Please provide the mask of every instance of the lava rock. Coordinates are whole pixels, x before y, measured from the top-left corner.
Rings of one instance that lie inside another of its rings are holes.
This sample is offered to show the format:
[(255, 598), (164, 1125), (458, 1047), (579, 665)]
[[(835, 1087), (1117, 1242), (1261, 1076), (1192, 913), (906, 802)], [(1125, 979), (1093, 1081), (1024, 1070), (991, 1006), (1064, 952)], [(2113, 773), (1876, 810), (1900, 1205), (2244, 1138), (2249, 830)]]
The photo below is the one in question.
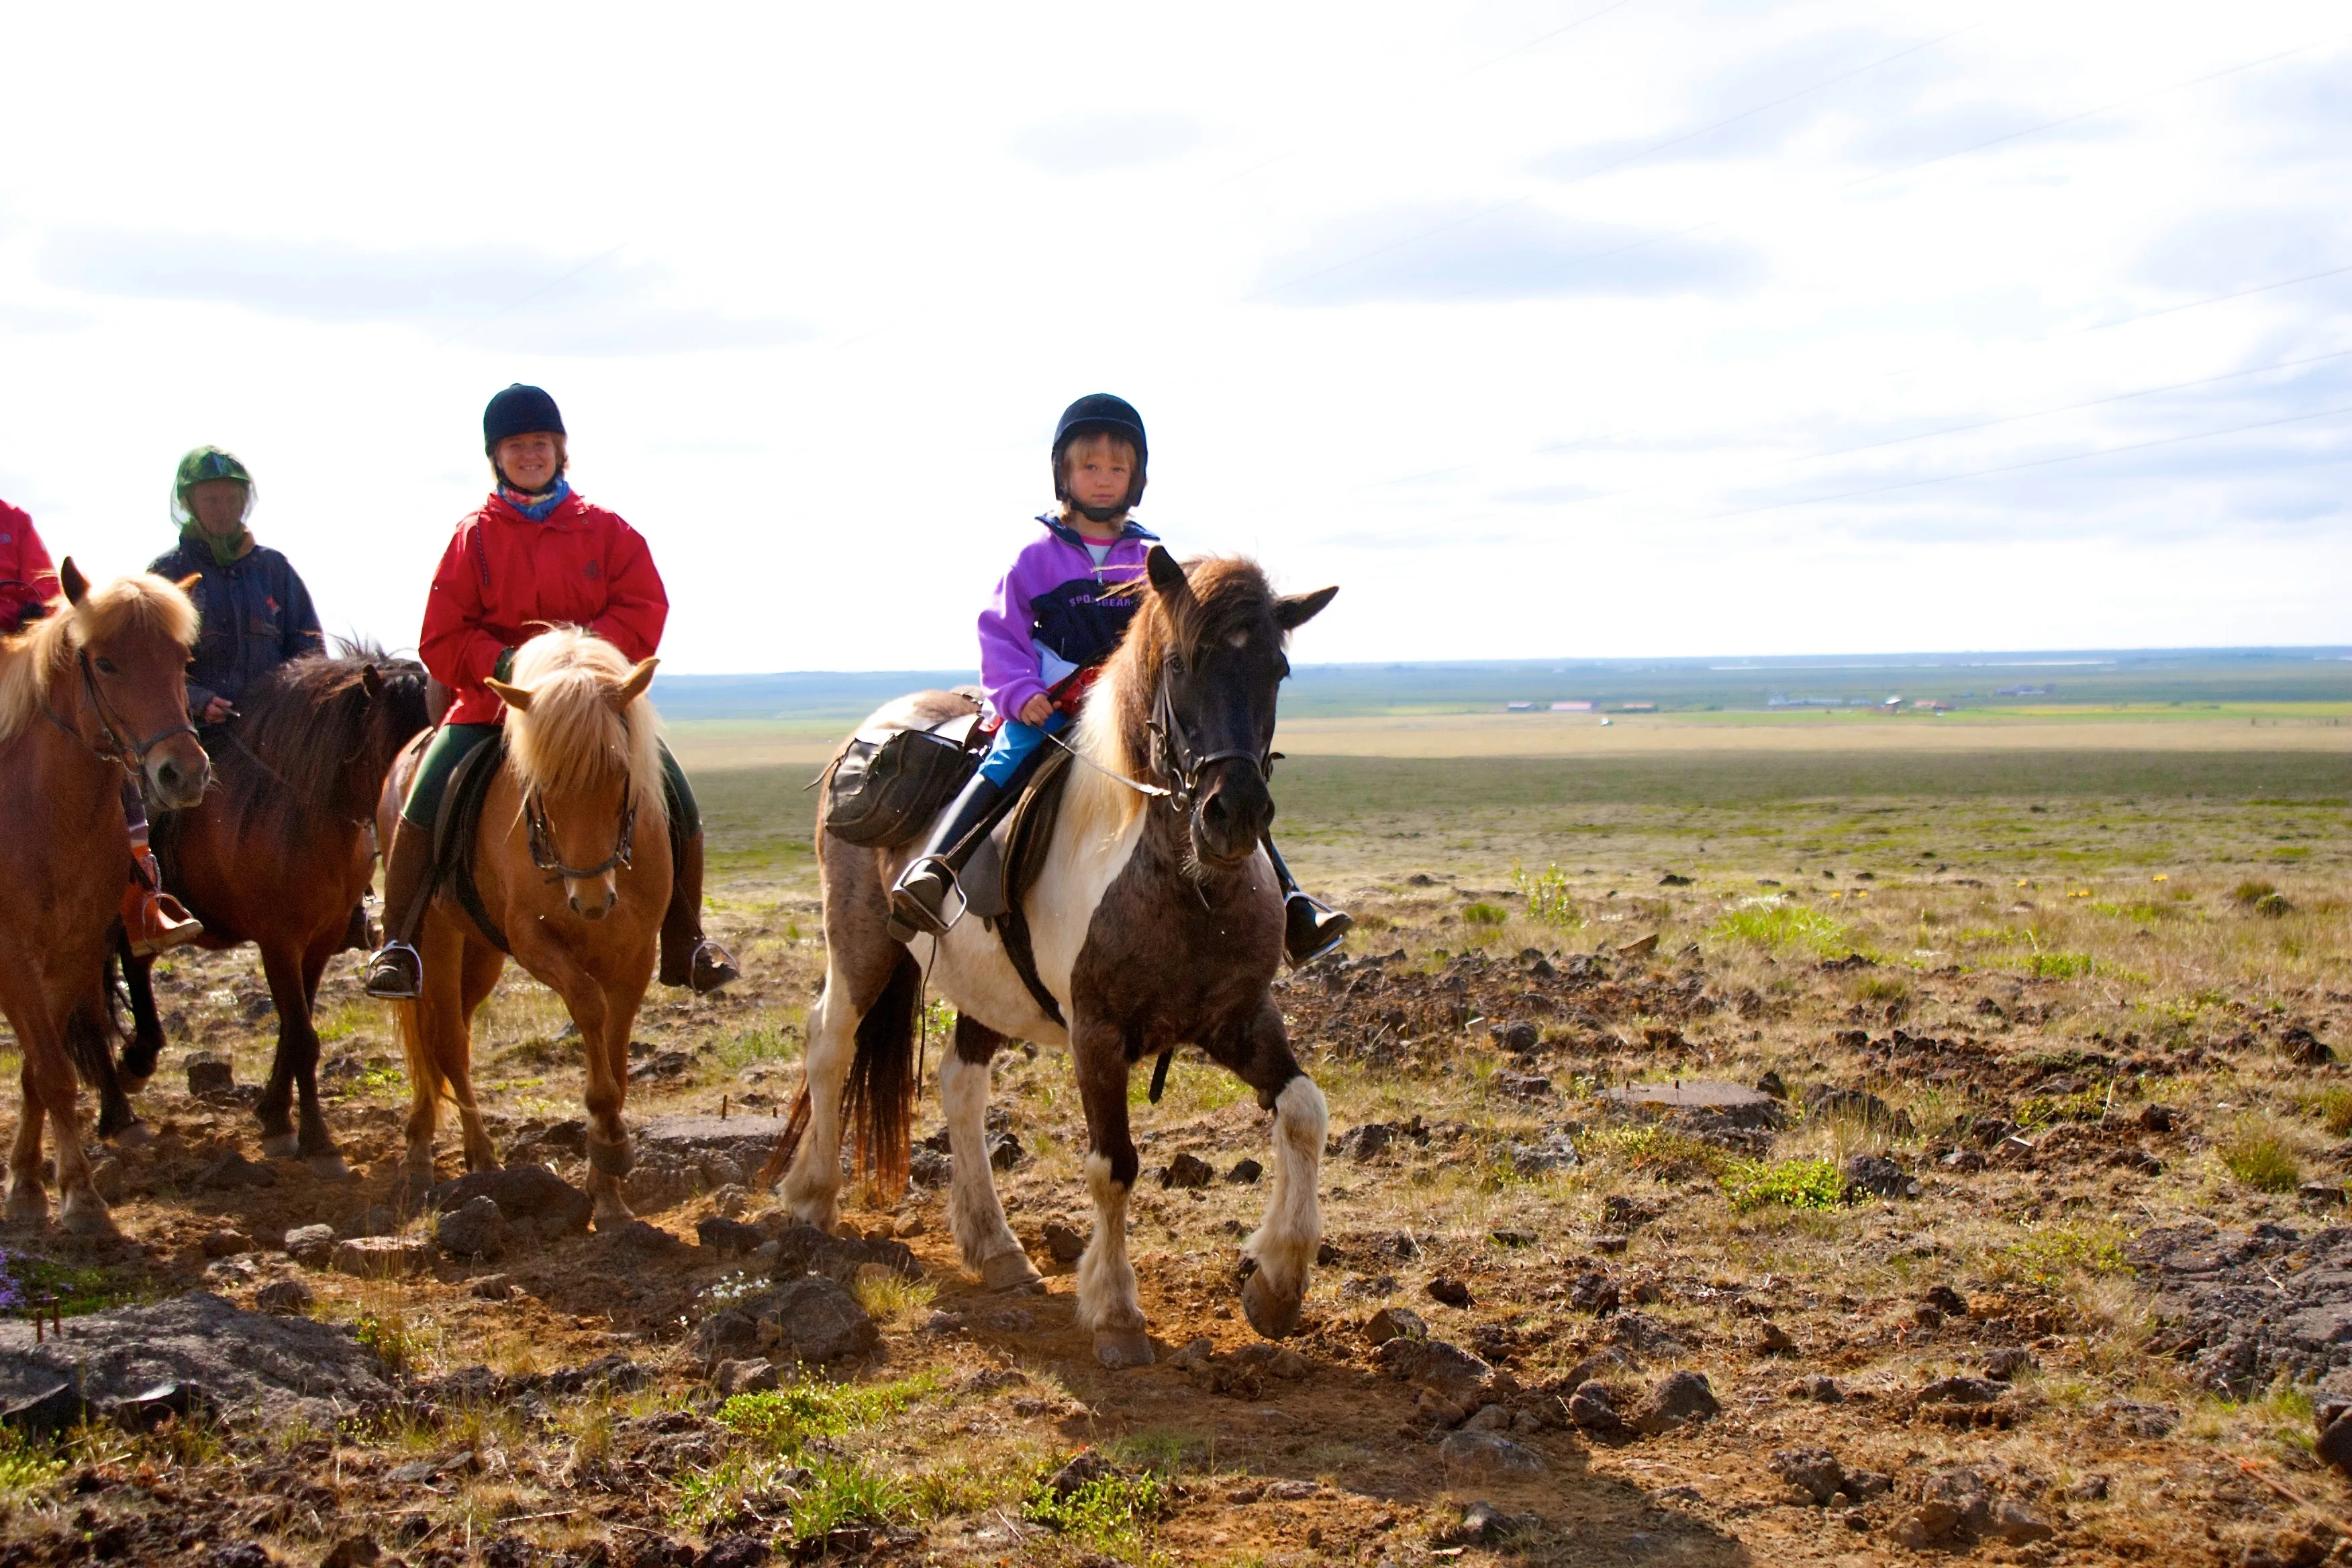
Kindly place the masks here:
[(788, 1355), (806, 1363), (824, 1364), (868, 1354), (879, 1346), (879, 1333), (868, 1315), (848, 1290), (831, 1278), (810, 1276), (790, 1281), (739, 1303), (732, 1312), (719, 1315), (722, 1320), (739, 1313), (752, 1320), (754, 1347), (772, 1334), (776, 1342), (765, 1353)]
[(779, 1386), (781, 1379), (777, 1367), (764, 1358), (746, 1358), (720, 1362), (712, 1372), (712, 1383), (721, 1395), (730, 1397), (743, 1394), (770, 1391)]
[(36, 1436), (49, 1436), (64, 1433), (88, 1417), (89, 1405), (70, 1380), (58, 1380), (37, 1391), (0, 1405), (0, 1425)]
[(761, 1568), (772, 1560), (772, 1550), (768, 1542), (755, 1535), (739, 1533), (717, 1537), (694, 1562), (694, 1568)]
[(1458, 1401), (1479, 1389), (1493, 1373), (1489, 1363), (1444, 1341), (1416, 1339), (1399, 1335), (1380, 1344), (1375, 1357), (1391, 1378)]
[(363, 1237), (344, 1239), (336, 1245), (331, 1264), (334, 1271), (366, 1279), (388, 1279), (423, 1271), (430, 1265), (433, 1246), (419, 1237)]
[(272, 1281), (262, 1286), (256, 1291), (255, 1305), (257, 1310), (273, 1316), (289, 1316), (307, 1314), (315, 1303), (315, 1296), (310, 1288), (298, 1278)]
[(1589, 1380), (1577, 1385), (1568, 1400), (1567, 1412), (1570, 1422), (1580, 1429), (1601, 1434), (1613, 1434), (1623, 1430), (1626, 1425), (1614, 1407), (1613, 1397), (1608, 1386), (1596, 1380)]
[(1164, 1188), (1205, 1188), (1216, 1181), (1216, 1171), (1204, 1160), (1189, 1152), (1180, 1152), (1161, 1173), (1161, 1184)]
[(187, 1091), (194, 1099), (205, 1100), (233, 1096), (236, 1090), (232, 1060), (226, 1056), (210, 1052), (200, 1052), (190, 1055), (185, 1063)]
[(1087, 1237), (1074, 1227), (1058, 1222), (1049, 1222), (1042, 1227), (1041, 1237), (1046, 1251), (1058, 1263), (1066, 1265), (1075, 1264), (1082, 1258), (1087, 1244)]
[(1339, 1139), (1339, 1152), (1356, 1161), (1370, 1160), (1386, 1152), (1395, 1141), (1398, 1130), (1391, 1123), (1370, 1123), (1357, 1126)]
[(1225, 1180), (1237, 1184), (1253, 1184), (1263, 1178), (1265, 1171), (1263, 1164), (1255, 1158), (1244, 1157), (1234, 1164), (1226, 1173)]
[(923, 1271), (908, 1244), (887, 1237), (835, 1237), (814, 1226), (795, 1222), (772, 1237), (779, 1249), (770, 1277), (782, 1281), (805, 1275), (820, 1275), (844, 1285), (855, 1283), (861, 1268), (870, 1264), (881, 1266), (907, 1279), (919, 1279)]
[(1505, 1227), (1493, 1230), (1490, 1234), (1492, 1239), (1498, 1245), (1507, 1248), (1518, 1249), (1535, 1246), (1540, 1238), (1536, 1231), (1523, 1228)]
[(2008, 1391), (2002, 1384), (1983, 1378), (1955, 1375), (1935, 1380), (1920, 1389), (1917, 1398), (1923, 1404), (1988, 1405), (1997, 1402)]
[(497, 1202), (485, 1195), (478, 1195), (438, 1218), (435, 1229), (436, 1241), (449, 1256), (461, 1260), (489, 1260), (503, 1256), (509, 1243), (509, 1225)]
[(1981, 1370), (1986, 1377), (2001, 1382), (2011, 1382), (2021, 1373), (2031, 1370), (2034, 1364), (2032, 1356), (2024, 1350), (2011, 1347), (1992, 1351), (1982, 1360)]
[(1784, 1389), (1785, 1397), (1822, 1404), (1840, 1404), (1845, 1399), (1843, 1390), (1834, 1378), (1816, 1373), (1798, 1378)]
[(1399, 1337), (1425, 1342), (1429, 1336), (1426, 1323), (1417, 1313), (1402, 1307), (1388, 1307), (1376, 1311), (1366, 1325), (1366, 1338), (1376, 1346)]
[(1491, 1476), (1540, 1473), (1545, 1468), (1539, 1454), (1493, 1432), (1465, 1430), (1450, 1433), (1438, 1446), (1438, 1457), (1449, 1470), (1474, 1476)]
[(1630, 1231), (1655, 1218), (1655, 1211), (1650, 1205), (1622, 1194), (1612, 1194), (1603, 1200), (1602, 1215), (1604, 1222), (1613, 1228), (1622, 1231)]
[(325, 1268), (331, 1261), (337, 1239), (335, 1228), (324, 1223), (291, 1228), (283, 1235), (283, 1248), (296, 1262), (313, 1268)]
[(1015, 1168), (1027, 1154), (1017, 1137), (1010, 1130), (992, 1134), (988, 1141), (988, 1157), (991, 1167), (998, 1172), (1008, 1172)]
[(1921, 1186), (1891, 1161), (1880, 1156), (1856, 1155), (1846, 1162), (1842, 1173), (1844, 1180), (1843, 1195), (1847, 1202), (1855, 1202), (1865, 1196), (1888, 1197), (1918, 1197)]
[(108, 1403), (103, 1413), (123, 1430), (137, 1433), (150, 1433), (168, 1420), (187, 1421), (212, 1409), (212, 1401), (199, 1384), (188, 1382), (174, 1382), (159, 1384)]
[(1620, 1287), (1608, 1275), (1596, 1271), (1587, 1271), (1578, 1275), (1570, 1285), (1568, 1298), (1571, 1308), (1601, 1316), (1615, 1311), (1621, 1303)]
[(588, 1230), (594, 1203), (584, 1192), (568, 1184), (543, 1166), (521, 1164), (498, 1170), (471, 1173), (429, 1189), (425, 1198), (428, 1206), (445, 1213), (457, 1210), (479, 1196), (490, 1199), (510, 1225), (528, 1225), (543, 1237), (583, 1234)]
[(1721, 1409), (1704, 1373), (1680, 1369), (1671, 1373), (1658, 1384), (1633, 1424), (1646, 1436), (1655, 1436), (1714, 1418)]
[(1810, 1496), (1815, 1506), (1827, 1506), (1833, 1497), (1845, 1487), (1845, 1475), (1842, 1464), (1829, 1450), (1816, 1447), (1775, 1450), (1768, 1463), (1768, 1470)]
[(268, 1165), (246, 1160), (237, 1151), (232, 1149), (224, 1152), (204, 1168), (195, 1178), (195, 1185), (202, 1190), (235, 1190), (276, 1185), (277, 1173)]
[(714, 1215), (699, 1222), (697, 1226), (697, 1235), (699, 1245), (721, 1257), (751, 1253), (767, 1239), (759, 1227)]
[(1533, 1055), (1540, 1047), (1540, 1033), (1537, 1026), (1531, 1022), (1522, 1020), (1511, 1023), (1498, 1031), (1499, 1042), (1507, 1051), (1521, 1056)]
[(1949, 1284), (1937, 1284), (1922, 1292), (1921, 1300), (1954, 1318), (1967, 1317), (1969, 1313), (1969, 1305), (1966, 1298)]
[(1467, 1308), (1471, 1303), (1471, 1293), (1465, 1282), (1441, 1276), (1431, 1280), (1426, 1288), (1427, 1294), (1440, 1303), (1457, 1308)]

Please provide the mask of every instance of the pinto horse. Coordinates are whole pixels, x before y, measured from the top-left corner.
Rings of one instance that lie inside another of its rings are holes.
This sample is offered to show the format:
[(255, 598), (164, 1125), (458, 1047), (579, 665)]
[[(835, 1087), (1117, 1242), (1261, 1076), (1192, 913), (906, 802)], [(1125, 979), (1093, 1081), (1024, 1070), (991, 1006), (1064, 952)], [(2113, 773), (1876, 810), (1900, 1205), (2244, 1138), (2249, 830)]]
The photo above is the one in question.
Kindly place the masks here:
[(0, 640), (0, 817), (8, 826), (0, 842), (0, 1000), (22, 1053), (23, 1114), (10, 1156), (5, 1215), (11, 1223), (44, 1223), (48, 1215), (41, 1155), (44, 1118), (54, 1123), (62, 1224), (76, 1235), (113, 1236), (116, 1228), (92, 1183), (78, 1120), (76, 1068), (107, 1060), (111, 1026), (101, 1002), (104, 965), (131, 859), (120, 790), (126, 773), (139, 775), (152, 800), (166, 806), (193, 805), (209, 785), (210, 763), (185, 713), (185, 668), (197, 630), (197, 614), (183, 586), (143, 573), (93, 589), (68, 558), (59, 569), (62, 600), (29, 631)]
[[(413, 1090), (404, 1167), (412, 1194), (431, 1185), (437, 1101), (446, 1091), (458, 1109), (467, 1170), (496, 1170), (499, 1162), (478, 1110), (470, 1078), (470, 1020), (497, 981), (508, 954), (562, 996), (584, 1041), (590, 1188), (600, 1229), (630, 1220), (618, 1181), (632, 1166), (632, 1148), (622, 1119), (630, 1032), (655, 969), (657, 936), (670, 894), (673, 873), (658, 746), (658, 717), (645, 695), (658, 660), (631, 665), (612, 645), (578, 627), (563, 626), (541, 634), (517, 651), (510, 681), (488, 683), (507, 706), (504, 763), (489, 787), (471, 844), (471, 874), (489, 930), (462, 907), (451, 888), (441, 888), (418, 935), (424, 985), (417, 1000), (394, 1004)], [(378, 807), (379, 833), (388, 843), (423, 745), (416, 742), (395, 765)]]
[[(1024, 901), (1036, 973), (1062, 1016), (1052, 1018), (1016, 971), (999, 935), (973, 918), (901, 947), (887, 934), (887, 892), (912, 850), (872, 850), (817, 833), (829, 972), (807, 1026), (806, 1084), (764, 1177), (784, 1173), (786, 1199), (798, 1216), (828, 1228), (837, 1220), (843, 1121), (854, 1121), (861, 1163), (895, 1189), (908, 1168), (915, 1019), (924, 972), (960, 1011), (953, 1046), (940, 1064), (940, 1094), (954, 1160), (949, 1220), (962, 1258), (992, 1289), (1032, 1285), (1040, 1278), (1005, 1221), (983, 1141), (991, 1059), (1009, 1037), (1069, 1046), (1089, 1132), (1085, 1172), (1095, 1206), (1094, 1233), (1078, 1266), (1078, 1314), (1106, 1366), (1146, 1365), (1153, 1357), (1126, 1247), (1126, 1205), (1139, 1167), (1129, 1124), (1129, 1077), (1137, 1061), (1189, 1042), (1236, 1074), (1273, 1115), (1273, 1194), (1262, 1224), (1242, 1248), (1255, 1266), (1241, 1290), (1247, 1320), (1262, 1336), (1278, 1340), (1297, 1327), (1321, 1230), (1316, 1181), (1328, 1118), (1323, 1095), (1295, 1060), (1270, 987), (1283, 953), (1283, 900), (1262, 840), (1275, 811), (1266, 778), (1287, 634), (1322, 610), (1338, 589), (1280, 598), (1255, 563), (1230, 558), (1180, 564), (1157, 546), (1149, 556), (1150, 592), (1089, 696), (1070, 743), (1077, 760), (1037, 880)], [(883, 708), (859, 731), (928, 724), (971, 710), (967, 698), (927, 691)]]
[[(203, 945), (218, 951), (251, 942), (258, 947), (278, 1021), (272, 1071), (256, 1109), (265, 1156), (303, 1158), (320, 1175), (337, 1180), (348, 1174), (320, 1106), (315, 1082), (320, 1045), (311, 1018), (327, 961), (345, 945), (352, 911), (372, 883), (376, 856), (372, 816), (395, 755), (427, 722), (423, 666), (356, 645), (339, 657), (314, 655), (281, 664), (243, 695), (237, 716), (215, 734), (214, 763), (221, 786), (193, 808), (162, 815), (152, 837), (167, 888), (204, 921)], [(148, 974), (154, 960), (142, 956), (123, 963), (135, 1033), (122, 1058), (122, 1085), (101, 1080), (101, 1135), (114, 1135), (132, 1120), (127, 1099), (152, 1076), (163, 1041)], [(291, 1111), (299, 1093), (299, 1132)]]

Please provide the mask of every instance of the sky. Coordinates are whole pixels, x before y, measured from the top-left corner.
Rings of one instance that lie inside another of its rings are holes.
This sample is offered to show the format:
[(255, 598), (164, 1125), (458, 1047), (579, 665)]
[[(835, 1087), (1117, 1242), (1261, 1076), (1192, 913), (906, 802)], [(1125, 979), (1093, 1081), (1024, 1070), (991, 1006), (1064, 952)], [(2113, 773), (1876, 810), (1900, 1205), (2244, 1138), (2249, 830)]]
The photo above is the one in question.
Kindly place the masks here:
[(1137, 403), (1152, 437), (1144, 521), (1180, 552), (1247, 552), (1288, 589), (1342, 586), (1293, 657), (1319, 661), (2352, 643), (2352, 15), (2338, 3), (1423, 2), (1410, 5), (1103, 6), (13, 7), (0, 25), (11, 99), (0, 182), (0, 491), (95, 577), (137, 568), (170, 544), (169, 478), (183, 449), (218, 442), (257, 474), (257, 537), (290, 555), (333, 630), (412, 646), (435, 561), (487, 487), (479, 410), (508, 382), (545, 385), (565, 410), (576, 484), (647, 536), (672, 595), (665, 668), (680, 672), (968, 667), (977, 609), (1051, 499), (1046, 447), (1062, 405), (1096, 390)]

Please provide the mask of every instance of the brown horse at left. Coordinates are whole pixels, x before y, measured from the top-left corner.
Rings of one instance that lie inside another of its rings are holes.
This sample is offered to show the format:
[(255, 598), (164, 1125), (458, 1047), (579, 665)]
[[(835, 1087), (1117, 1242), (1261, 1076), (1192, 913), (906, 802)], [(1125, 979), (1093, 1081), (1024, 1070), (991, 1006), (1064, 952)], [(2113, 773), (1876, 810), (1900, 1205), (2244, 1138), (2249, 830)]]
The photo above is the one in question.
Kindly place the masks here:
[(117, 1234), (104, 1202), (93, 1187), (78, 1118), (76, 1066), (106, 1063), (112, 1032), (102, 1001), (104, 965), (131, 859), (120, 793), (125, 773), (138, 775), (152, 803), (165, 809), (195, 805), (211, 781), (210, 763), (186, 714), (185, 672), (199, 619), (184, 587), (143, 573), (93, 588), (68, 558), (58, 571), (63, 592), (46, 619), (0, 642), (0, 1005), (15, 1032), (22, 1059), (23, 1114), (10, 1154), (4, 1213), (9, 1223), (47, 1223), (42, 1148), (44, 1121), (53, 1122), (63, 1226), (74, 1234), (104, 1237)]
[[(166, 887), (204, 921), (202, 945), (217, 951), (249, 942), (257, 946), (278, 1019), (277, 1047), (268, 1079), (255, 1108), (266, 1157), (299, 1157), (323, 1178), (348, 1176), (320, 1105), (316, 1079), (320, 1043), (311, 1016), (328, 961), (352, 942), (354, 910), (372, 884), (376, 858), (373, 815), (385, 778), (402, 748), (428, 724), (423, 666), (365, 646), (347, 646), (340, 654), (306, 656), (279, 666), (246, 691), (232, 720), (209, 733), (218, 785), (193, 808), (159, 815), (152, 832)], [(137, 1124), (128, 1100), (154, 1072), (163, 1040), (149, 976), (152, 957), (125, 957), (122, 967), (134, 1025), (118, 1082), (111, 1074), (94, 1081), (101, 1101), (100, 1136), (116, 1137)]]

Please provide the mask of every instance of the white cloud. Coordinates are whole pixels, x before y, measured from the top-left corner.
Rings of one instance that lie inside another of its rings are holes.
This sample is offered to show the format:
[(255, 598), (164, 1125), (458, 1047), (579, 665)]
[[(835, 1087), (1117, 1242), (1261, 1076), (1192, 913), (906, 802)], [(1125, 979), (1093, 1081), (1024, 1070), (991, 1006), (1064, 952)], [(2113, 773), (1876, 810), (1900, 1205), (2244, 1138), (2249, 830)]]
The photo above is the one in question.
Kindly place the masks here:
[[(650, 537), (677, 605), (664, 653), (677, 670), (953, 665), (970, 658), (971, 613), (1045, 498), (1045, 437), (1069, 397), (1104, 388), (1136, 400), (1154, 435), (1150, 523), (1183, 548), (1251, 550), (1287, 584), (1347, 589), (1299, 642), (1301, 659), (2352, 640), (2342, 581), (2352, 377), (2342, 361), (2222, 377), (2352, 346), (2347, 186), (2352, 162), (2340, 8), (2325, 4), (1997, 5), (1973, 25), (1927, 0), (1799, 0), (1768, 8), (1687, 0), (1504, 0), (1471, 6), (1193, 7), (1179, 12), (569, 8), (561, 17), (429, 4), (390, 12), (34, 11), (10, 23), (12, 152), (0, 174), (0, 492), (99, 570), (140, 564), (169, 540), (163, 496), (178, 453), (204, 439), (236, 448), (262, 478), (258, 531), (295, 558), (334, 626), (409, 642), (448, 523), (479, 498), (479, 407), (509, 380), (539, 381), (563, 403), (581, 484)], [(207, 61), (227, 59), (236, 90), (196, 91)]]

